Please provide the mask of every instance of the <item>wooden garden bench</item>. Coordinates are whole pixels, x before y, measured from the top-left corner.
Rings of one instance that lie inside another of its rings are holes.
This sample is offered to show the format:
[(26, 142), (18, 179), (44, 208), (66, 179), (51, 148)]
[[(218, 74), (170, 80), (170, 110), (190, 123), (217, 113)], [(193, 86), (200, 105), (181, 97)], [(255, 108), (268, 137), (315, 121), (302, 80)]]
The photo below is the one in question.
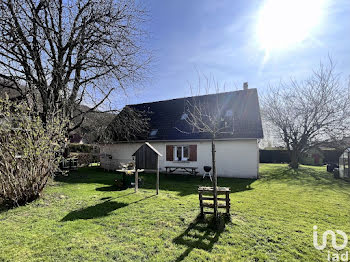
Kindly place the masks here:
[(180, 166), (166, 166), (165, 168), (167, 173), (171, 173), (177, 171), (175, 170), (180, 170), (190, 174), (192, 175), (196, 175), (198, 173), (197, 169), (199, 168), (197, 167)]

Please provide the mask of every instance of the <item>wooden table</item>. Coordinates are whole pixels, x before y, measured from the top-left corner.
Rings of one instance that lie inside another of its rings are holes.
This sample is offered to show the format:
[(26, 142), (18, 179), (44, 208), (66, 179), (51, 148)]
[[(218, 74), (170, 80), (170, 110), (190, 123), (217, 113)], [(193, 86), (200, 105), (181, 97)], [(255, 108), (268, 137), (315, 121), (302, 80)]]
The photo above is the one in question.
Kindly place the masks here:
[(196, 175), (198, 172), (199, 171), (195, 171), (199, 168), (197, 167), (180, 166), (166, 166), (165, 168), (167, 173), (171, 173), (176, 171), (177, 170), (181, 170), (192, 175)]
[(136, 169), (138, 170), (133, 169), (129, 170), (131, 169), (118, 169), (115, 171), (125, 173), (127, 175), (134, 174), (135, 172), (135, 192), (139, 191), (138, 190), (138, 173), (140, 172), (144, 172), (144, 169)]
[[(213, 187), (200, 187), (198, 188), (200, 207), (200, 212), (202, 216), (205, 214), (214, 214), (214, 212), (212, 212), (204, 211), (204, 208), (214, 208), (214, 201), (213, 191)], [(230, 188), (226, 187), (217, 187), (217, 194), (220, 195), (225, 195), (225, 197), (219, 197), (217, 198), (218, 202), (218, 208), (226, 208), (226, 212), (227, 216), (230, 212), (230, 198), (229, 196), (230, 192)], [(203, 202), (205, 201), (213, 201), (213, 202)], [(209, 196), (204, 196), (206, 195), (211, 195)]]

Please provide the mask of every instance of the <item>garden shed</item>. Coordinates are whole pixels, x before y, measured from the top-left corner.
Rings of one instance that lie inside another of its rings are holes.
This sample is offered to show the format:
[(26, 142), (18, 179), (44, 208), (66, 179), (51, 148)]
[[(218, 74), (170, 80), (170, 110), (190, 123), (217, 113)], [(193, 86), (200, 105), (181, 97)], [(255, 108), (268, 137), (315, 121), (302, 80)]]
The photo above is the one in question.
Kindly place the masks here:
[[(146, 172), (156, 172), (157, 176), (156, 185), (156, 189), (157, 195), (159, 192), (159, 157), (162, 157), (162, 153), (161, 155), (150, 143), (146, 142), (141, 146), (140, 146), (137, 150), (132, 156), (134, 157), (135, 161), (135, 171), (136, 169), (135, 178), (135, 182), (138, 180), (138, 170), (143, 170)], [(135, 188), (135, 190), (137, 186), (135, 183)]]
[(339, 160), (339, 174), (340, 178), (350, 178), (349, 162), (350, 158), (350, 148), (347, 148), (340, 157)]
[(304, 153), (301, 159), (301, 163), (307, 165), (319, 166), (323, 165), (324, 159), (324, 154), (320, 148), (316, 147), (312, 147)]

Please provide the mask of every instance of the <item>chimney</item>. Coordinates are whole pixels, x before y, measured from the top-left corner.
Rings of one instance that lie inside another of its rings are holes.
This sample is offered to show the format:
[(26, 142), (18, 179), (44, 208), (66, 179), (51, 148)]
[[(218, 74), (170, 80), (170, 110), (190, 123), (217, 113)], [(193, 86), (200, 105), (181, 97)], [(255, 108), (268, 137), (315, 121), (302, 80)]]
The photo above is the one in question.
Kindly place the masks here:
[(248, 88), (248, 82), (244, 82), (243, 85), (243, 90), (247, 90)]

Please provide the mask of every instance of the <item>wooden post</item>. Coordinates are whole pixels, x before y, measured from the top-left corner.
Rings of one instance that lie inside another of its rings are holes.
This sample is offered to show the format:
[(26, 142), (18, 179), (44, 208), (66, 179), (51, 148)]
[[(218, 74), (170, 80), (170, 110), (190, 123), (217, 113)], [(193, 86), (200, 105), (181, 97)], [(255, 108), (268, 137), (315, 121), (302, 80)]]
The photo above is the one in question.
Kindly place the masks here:
[(204, 215), (204, 210), (202, 196), (202, 192), (199, 192), (199, 196), (200, 206), (200, 214), (202, 218)]
[(226, 214), (229, 215), (230, 211), (230, 197), (229, 196), (230, 192), (228, 192), (230, 191), (226, 192)]
[(157, 171), (156, 186), (156, 193), (158, 196), (159, 192), (159, 157), (157, 154)]
[(216, 164), (216, 160), (215, 155), (216, 151), (214, 139), (215, 139), (215, 137), (214, 135), (211, 142), (212, 150), (212, 156), (213, 174), (213, 188), (214, 206), (214, 219), (217, 219), (218, 215), (218, 211), (217, 194), (217, 181)]
[(138, 169), (136, 169), (135, 172), (135, 193), (138, 192)]

